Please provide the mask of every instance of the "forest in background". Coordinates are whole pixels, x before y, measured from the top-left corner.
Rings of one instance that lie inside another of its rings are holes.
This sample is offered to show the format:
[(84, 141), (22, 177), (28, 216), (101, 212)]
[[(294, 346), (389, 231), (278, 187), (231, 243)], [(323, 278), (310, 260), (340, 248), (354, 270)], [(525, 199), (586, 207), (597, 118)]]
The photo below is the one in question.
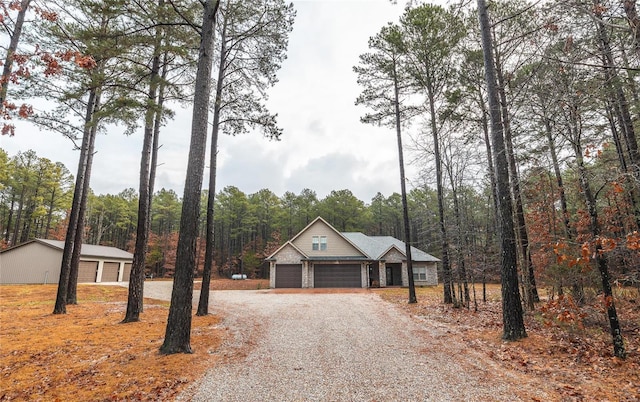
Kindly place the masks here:
[[(321, 199), (312, 189), (304, 189), (298, 194), (287, 192), (280, 196), (266, 188), (249, 195), (234, 186), (227, 186), (216, 194), (215, 217), (215, 272), (223, 278), (242, 271), (252, 277), (268, 277), (268, 266), (262, 261), (283, 243), (295, 235), (316, 217), (320, 215), (339, 231), (360, 231), (368, 235), (388, 235), (403, 239), (402, 207), (399, 193), (386, 196), (379, 193), (370, 200), (359, 200), (349, 189), (335, 190)], [(37, 238), (64, 240), (73, 187), (73, 177), (63, 165), (37, 156), (32, 150), (10, 156), (0, 149), (0, 223), (3, 248)], [(537, 169), (522, 179), (530, 241), (536, 275), (542, 285), (559, 286), (571, 283), (577, 276), (588, 286), (597, 286), (597, 273), (577, 266), (568, 257), (576, 245), (566, 244), (549, 227), (559, 230), (559, 213), (553, 200), (552, 172)], [(451, 239), (454, 273), (464, 259), (469, 281), (499, 281), (499, 245), (496, 237), (494, 213), (488, 189), (465, 187), (457, 190), (459, 217), (456, 218), (450, 192), (446, 198), (448, 230), (455, 235)], [(88, 201), (85, 234), (85, 243), (112, 246), (132, 251), (135, 242), (138, 196), (134, 189), (125, 189), (117, 194), (91, 194)], [(173, 190), (161, 189), (153, 195), (149, 246), (145, 271), (157, 277), (172, 276), (174, 267), (182, 200)], [(408, 192), (412, 245), (437, 257), (441, 257), (437, 210), (437, 192), (426, 185)], [(610, 250), (614, 278), (630, 284), (638, 283), (638, 252), (624, 246), (626, 239), (619, 222), (626, 216), (620, 208), (625, 205), (624, 194), (615, 186), (603, 196), (604, 219), (609, 222), (607, 235), (624, 243)], [(587, 221), (575, 182), (572, 191), (568, 192), (569, 207), (574, 217), (582, 217), (574, 224), (584, 227)], [(201, 274), (204, 261), (204, 221), (206, 217), (206, 202), (202, 202), (200, 233), (198, 241), (197, 272)], [(592, 169), (606, 172), (607, 166), (596, 160)], [(202, 195), (204, 201), (207, 197), (206, 189)], [(568, 183), (576, 179), (567, 176)], [(455, 275), (456, 282), (464, 279)]]

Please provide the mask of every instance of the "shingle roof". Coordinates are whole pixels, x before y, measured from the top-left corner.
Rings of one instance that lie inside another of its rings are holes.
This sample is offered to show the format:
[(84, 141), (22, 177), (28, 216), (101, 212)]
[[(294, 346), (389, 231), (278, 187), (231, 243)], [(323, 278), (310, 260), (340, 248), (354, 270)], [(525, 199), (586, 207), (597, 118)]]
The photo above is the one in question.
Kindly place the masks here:
[[(94, 257), (98, 257), (120, 259), (132, 259), (134, 255), (130, 253), (115, 247), (95, 245), (82, 244), (81, 251), (81, 255), (85, 257), (89, 256)], [(35, 241), (63, 250), (65, 242), (64, 241), (40, 239), (35, 239)]]
[[(405, 242), (390, 236), (368, 236), (359, 232), (346, 232), (341, 234), (363, 251), (372, 259), (379, 259), (394, 246), (405, 256)], [(414, 261), (437, 262), (441, 260), (427, 253), (412, 246), (411, 248), (412, 260)]]

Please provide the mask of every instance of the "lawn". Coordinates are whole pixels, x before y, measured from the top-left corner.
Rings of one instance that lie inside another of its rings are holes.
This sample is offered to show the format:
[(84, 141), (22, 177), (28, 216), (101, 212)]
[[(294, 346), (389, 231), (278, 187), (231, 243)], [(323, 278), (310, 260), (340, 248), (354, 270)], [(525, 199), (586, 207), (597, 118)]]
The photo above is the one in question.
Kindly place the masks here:
[(136, 323), (120, 324), (126, 308), (127, 289), (115, 286), (78, 285), (78, 305), (67, 306), (67, 315), (51, 315), (58, 285), (3, 285), (0, 289), (0, 401), (39, 400), (47, 401), (80, 400), (169, 400), (206, 371), (216, 360), (216, 353), (224, 337), (224, 329), (218, 327), (220, 318), (216, 316), (193, 317), (191, 343), (195, 354), (159, 355), (158, 350), (163, 340), (169, 303), (146, 299), (141, 321)]
[[(120, 325), (126, 306), (127, 289), (115, 286), (79, 285), (79, 304), (68, 306), (66, 315), (52, 315), (56, 291), (56, 285), (0, 285), (0, 401), (39, 400), (47, 401), (66, 400), (171, 400), (223, 358), (219, 348), (227, 333), (218, 316), (193, 317), (191, 342), (195, 354), (162, 356), (157, 352), (163, 340), (169, 303), (146, 299), (141, 322)], [(417, 288), (418, 304), (407, 304), (407, 288), (356, 290), (360, 292), (374, 292), (428, 325), (436, 323), (476, 352), (537, 382), (549, 385), (556, 391), (556, 400), (607, 400), (636, 401), (640, 399), (640, 296), (635, 289), (618, 289), (616, 301), (628, 355), (626, 361), (613, 357), (605, 316), (596, 297), (590, 304), (580, 307), (557, 299), (540, 303), (535, 312), (527, 313), (525, 319), (529, 338), (516, 342), (502, 342), (501, 334), (500, 291), (497, 285), (488, 288), (488, 302), (481, 302), (481, 289), (477, 288), (478, 309), (455, 308), (441, 303), (442, 287)], [(268, 287), (268, 280), (243, 281), (214, 280), (210, 289), (263, 289)]]

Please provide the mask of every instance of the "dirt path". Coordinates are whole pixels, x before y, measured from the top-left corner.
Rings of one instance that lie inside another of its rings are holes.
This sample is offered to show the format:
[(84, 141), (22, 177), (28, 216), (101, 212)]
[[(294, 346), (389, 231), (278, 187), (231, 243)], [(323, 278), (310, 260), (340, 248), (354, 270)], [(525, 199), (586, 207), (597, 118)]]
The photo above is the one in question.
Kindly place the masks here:
[[(181, 396), (178, 400), (209, 401), (251, 401), (255, 400), (308, 401), (470, 400), (515, 400), (548, 399), (538, 385), (516, 373), (506, 372), (459, 342), (442, 325), (436, 326), (415, 319), (371, 293), (314, 294), (310, 293), (281, 294), (266, 290), (253, 291), (216, 291), (211, 294), (211, 310), (225, 317), (223, 324), (231, 333), (228, 341), (221, 350), (224, 363), (212, 368), (202, 380)], [(162, 285), (152, 285), (159, 290), (145, 289), (145, 296), (159, 297)]]

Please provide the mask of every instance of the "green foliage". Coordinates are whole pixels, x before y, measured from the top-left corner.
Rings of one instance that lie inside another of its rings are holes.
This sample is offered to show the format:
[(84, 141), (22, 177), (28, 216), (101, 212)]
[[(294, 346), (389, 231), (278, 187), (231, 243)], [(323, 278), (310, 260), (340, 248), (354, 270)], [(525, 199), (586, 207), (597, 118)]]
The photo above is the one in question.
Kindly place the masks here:
[(66, 212), (70, 205), (70, 195), (72, 188), (72, 177), (68, 170), (60, 163), (54, 163), (45, 158), (39, 158), (34, 151), (21, 152), (10, 158), (6, 152), (0, 149), (0, 232), (3, 241), (13, 244), (20, 243), (38, 237), (47, 238), (53, 235), (55, 228), (64, 220)]

